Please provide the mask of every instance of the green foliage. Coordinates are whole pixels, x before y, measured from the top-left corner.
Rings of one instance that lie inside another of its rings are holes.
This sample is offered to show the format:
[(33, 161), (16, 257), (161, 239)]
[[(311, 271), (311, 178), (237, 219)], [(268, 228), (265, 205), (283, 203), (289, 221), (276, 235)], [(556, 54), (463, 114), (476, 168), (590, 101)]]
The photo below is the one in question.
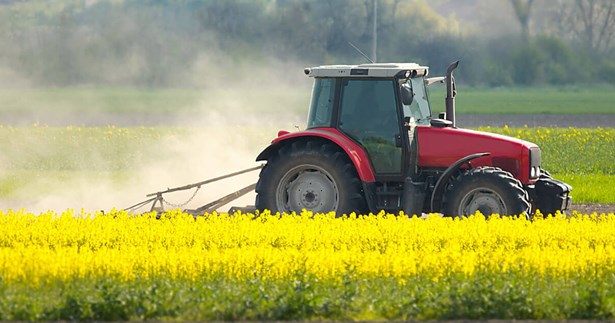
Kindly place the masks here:
[[(309, 1), (295, 0), (275, 1), (215, 0), (207, 1), (185, 0), (127, 1), (101, 0), (95, 1), (75, 0), (50, 3), (40, 0), (10, 2), (0, 6), (0, 45), (3, 49), (2, 72), (8, 68), (8, 80), (15, 73), (29, 85), (66, 86), (80, 84), (153, 87), (195, 87), (194, 76), (209, 78), (218, 76), (207, 68), (199, 70), (205, 62), (217, 67), (222, 59), (235, 69), (229, 73), (241, 71), (240, 63), (264, 65), (276, 60), (299, 61), (306, 65), (337, 63), (361, 63), (365, 60), (347, 43), (351, 42), (371, 55), (373, 13), (371, 1), (340, 0), (336, 1)], [(561, 38), (542, 35), (525, 40), (511, 33), (488, 39), (481, 33), (460, 33), (459, 22), (454, 15), (443, 17), (434, 10), (435, 4), (425, 1), (408, 2), (379, 0), (377, 22), (378, 44), (377, 55), (379, 61), (414, 61), (431, 65), (435, 72), (442, 72), (451, 61), (461, 59), (466, 76), (461, 78), (466, 84), (496, 86), (547, 84), (571, 84), (602, 82), (613, 83), (612, 71), (613, 52), (600, 53), (604, 63), (595, 61), (596, 54)]]
[(42, 321), (125, 320), (178, 320), (187, 321), (256, 320), (276, 321), (300, 320), (425, 320), (478, 319), (541, 319), (552, 320), (575, 319), (613, 319), (615, 315), (615, 292), (609, 287), (615, 283), (614, 272), (596, 277), (589, 272), (570, 277), (542, 275), (520, 271), (502, 272), (480, 272), (470, 275), (452, 274), (438, 282), (422, 276), (405, 277), (402, 284), (396, 279), (381, 277), (361, 277), (351, 274), (334, 281), (321, 281), (309, 276), (298, 274), (292, 279), (265, 280), (257, 277), (249, 279), (233, 279), (205, 276), (197, 281), (157, 277), (124, 281), (109, 278), (89, 279), (76, 279), (66, 286), (59, 284), (49, 284), (32, 287), (26, 284), (0, 285), (0, 320)]
[(586, 71), (582, 69), (575, 69), (571, 74), (571, 67), (576, 64), (571, 51), (563, 42), (554, 38), (545, 36), (536, 38), (531, 44), (516, 46), (513, 50), (510, 64), (505, 64), (512, 67), (512, 75), (514, 84), (528, 85), (539, 84), (567, 84), (576, 82), (587, 79)]
[(598, 75), (602, 81), (609, 83), (614, 84), (615, 84), (615, 61), (606, 59), (603, 62), (598, 69)]

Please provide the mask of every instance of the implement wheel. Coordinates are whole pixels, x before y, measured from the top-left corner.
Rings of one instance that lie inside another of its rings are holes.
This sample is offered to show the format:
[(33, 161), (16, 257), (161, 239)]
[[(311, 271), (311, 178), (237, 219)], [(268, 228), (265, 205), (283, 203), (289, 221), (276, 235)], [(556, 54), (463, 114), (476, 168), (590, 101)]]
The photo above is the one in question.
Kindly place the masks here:
[(493, 214), (498, 214), (502, 216), (524, 215), (528, 217), (530, 213), (530, 206), (528, 194), (523, 188), (521, 183), (509, 173), (498, 168), (492, 167), (480, 167), (468, 170), (454, 180), (444, 195), (444, 203), (442, 213), (446, 216), (467, 216), (472, 215), (479, 211), (487, 217)]
[(256, 188), (256, 207), (260, 210), (268, 209), (273, 212), (299, 213), (304, 209), (318, 213), (326, 213), (334, 211), (340, 216), (354, 212), (361, 213), (365, 211), (365, 202), (362, 192), (362, 185), (354, 166), (344, 152), (340, 151), (334, 144), (315, 140), (299, 141), (283, 147), (270, 157), (261, 172)]

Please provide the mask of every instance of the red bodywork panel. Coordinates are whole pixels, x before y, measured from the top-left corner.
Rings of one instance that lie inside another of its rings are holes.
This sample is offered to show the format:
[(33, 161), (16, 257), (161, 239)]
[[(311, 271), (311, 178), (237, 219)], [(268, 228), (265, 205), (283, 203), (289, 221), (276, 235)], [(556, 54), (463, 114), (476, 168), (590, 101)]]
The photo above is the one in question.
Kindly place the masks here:
[(417, 131), (419, 150), (418, 166), (429, 168), (445, 168), (461, 158), (476, 153), (489, 152), (489, 156), (481, 157), (471, 161), (473, 166), (496, 166), (512, 173), (515, 178), (526, 184), (536, 182), (529, 179), (529, 148), (538, 146), (532, 143), (515, 138), (494, 134), (464, 129), (446, 127), (442, 128), (427, 126), (417, 126)]
[(256, 161), (265, 160), (274, 149), (283, 142), (298, 138), (315, 137), (323, 138), (331, 141), (343, 149), (353, 163), (357, 171), (360, 178), (363, 182), (375, 182), (374, 173), (367, 155), (362, 147), (335, 128), (319, 128), (317, 129), (312, 129), (296, 132), (292, 132), (280, 131), (277, 138), (272, 141), (272, 144), (257, 156)]
[[(417, 131), (419, 151), (418, 166), (424, 168), (446, 168), (460, 159), (475, 153), (487, 152), (491, 155), (471, 160), (472, 167), (483, 166), (496, 166), (511, 173), (524, 184), (534, 183), (535, 179), (529, 180), (529, 148), (538, 146), (532, 143), (511, 137), (476, 131), (448, 127), (442, 128), (427, 126), (417, 126)], [(295, 139), (310, 137), (323, 138), (333, 142), (344, 150), (354, 165), (362, 182), (375, 182), (375, 177), (368, 156), (362, 147), (335, 128), (319, 128), (296, 132), (280, 131), (270, 146), (258, 155), (256, 160), (266, 160), (282, 143), (291, 142)]]

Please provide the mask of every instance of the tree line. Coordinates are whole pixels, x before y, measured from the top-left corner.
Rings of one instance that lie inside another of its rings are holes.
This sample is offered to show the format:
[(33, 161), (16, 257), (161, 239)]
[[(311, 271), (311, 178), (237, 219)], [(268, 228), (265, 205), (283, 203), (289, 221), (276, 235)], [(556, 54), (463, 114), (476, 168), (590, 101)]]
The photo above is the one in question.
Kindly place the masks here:
[[(36, 85), (66, 86), (84, 84), (155, 87), (190, 86), (190, 74), (198, 64), (225, 62), (241, 66), (279, 61), (300, 62), (309, 65), (362, 63), (366, 61), (351, 44), (378, 61), (411, 61), (429, 65), (436, 74), (442, 73), (449, 62), (462, 59), (459, 76), (467, 84), (478, 86), (527, 86), (548, 84), (615, 83), (615, 0), (499, 0), (498, 7), (519, 25), (497, 35), (487, 35), (484, 29), (466, 27), (466, 22), (460, 17), (438, 13), (438, 6), (452, 8), (464, 1), (382, 0), (141, 0), (137, 1), (83, 0), (46, 1), (42, 0), (9, 0), (0, 2), (0, 65)], [(481, 0), (465, 0), (470, 4), (481, 10)]]

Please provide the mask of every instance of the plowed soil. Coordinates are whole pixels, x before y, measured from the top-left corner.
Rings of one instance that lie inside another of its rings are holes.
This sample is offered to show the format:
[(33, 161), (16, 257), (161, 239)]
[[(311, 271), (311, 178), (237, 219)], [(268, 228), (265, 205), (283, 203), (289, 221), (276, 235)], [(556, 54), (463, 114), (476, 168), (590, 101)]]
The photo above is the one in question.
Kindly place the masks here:
[(500, 114), (482, 114), (480, 115), (457, 115), (456, 122), (459, 127), (470, 128), (485, 126), (498, 127), (502, 127), (506, 125), (510, 127), (557, 127), (594, 128), (600, 127), (605, 128), (615, 127), (615, 114), (609, 115), (558, 115), (544, 114), (522, 115)]
[(592, 203), (573, 203), (571, 210), (572, 211), (576, 210), (580, 213), (585, 214), (591, 214), (595, 212), (599, 214), (605, 213), (604, 214), (615, 213), (615, 204)]

